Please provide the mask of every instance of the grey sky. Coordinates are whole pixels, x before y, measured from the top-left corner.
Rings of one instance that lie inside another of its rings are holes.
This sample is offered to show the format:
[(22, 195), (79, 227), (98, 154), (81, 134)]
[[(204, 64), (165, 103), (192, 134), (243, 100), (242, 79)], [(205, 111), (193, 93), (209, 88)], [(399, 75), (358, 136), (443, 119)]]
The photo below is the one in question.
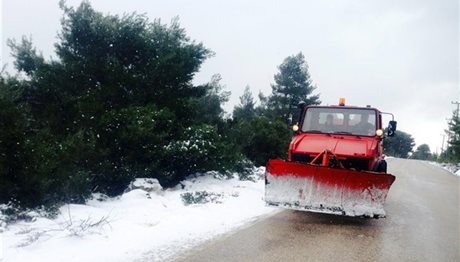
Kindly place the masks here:
[[(237, 104), (245, 86), (249, 85), (255, 97), (259, 91), (269, 95), (277, 67), (287, 56), (303, 52), (309, 65), (312, 78), (324, 104), (336, 104), (339, 97), (346, 97), (348, 105), (372, 105), (384, 111), (393, 112), (398, 120), (398, 128), (413, 135), (417, 144), (428, 143), (433, 151), (440, 151), (443, 131), (447, 126), (446, 119), (451, 116), (454, 107), (450, 102), (459, 100), (459, 4), (457, 0), (379, 1), (254, 1), (234, 0), (230, 1), (202, 0), (193, 1), (91, 0), (94, 9), (105, 13), (118, 14), (135, 12), (144, 13), (152, 19), (160, 17), (164, 23), (177, 16), (191, 38), (201, 42), (217, 54), (205, 62), (195, 80), (200, 83), (209, 81), (213, 74), (220, 73), (228, 90), (232, 92), (231, 101), (225, 106), (228, 113)], [(12, 59), (6, 44), (6, 38), (19, 38), (23, 35), (32, 36), (34, 44), (47, 57), (52, 56), (62, 13), (58, 6), (58, 0), (39, 1), (21, 0), (2, 0), (2, 42), (1, 63), (7, 63), (12, 68)], [(69, 0), (67, 5), (76, 6), (81, 1)]]

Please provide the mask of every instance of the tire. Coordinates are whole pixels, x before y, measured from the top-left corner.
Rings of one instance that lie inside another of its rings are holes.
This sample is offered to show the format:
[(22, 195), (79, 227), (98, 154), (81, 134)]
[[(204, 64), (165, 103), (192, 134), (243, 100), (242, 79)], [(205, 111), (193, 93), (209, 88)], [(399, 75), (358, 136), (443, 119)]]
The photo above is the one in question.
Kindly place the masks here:
[(379, 160), (375, 165), (373, 169), (374, 172), (387, 173), (387, 162), (384, 160)]

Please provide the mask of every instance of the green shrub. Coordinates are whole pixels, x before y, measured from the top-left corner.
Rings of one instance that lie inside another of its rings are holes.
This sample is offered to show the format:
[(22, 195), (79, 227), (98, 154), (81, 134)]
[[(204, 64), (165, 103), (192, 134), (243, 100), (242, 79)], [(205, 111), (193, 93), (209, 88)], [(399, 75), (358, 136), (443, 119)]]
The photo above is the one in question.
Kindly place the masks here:
[(233, 128), (232, 138), (234, 143), (239, 146), (242, 153), (257, 166), (265, 166), (268, 160), (274, 158), (286, 158), (288, 147), (291, 137), (291, 131), (287, 128), (286, 124), (281, 121), (275, 120), (270, 120), (265, 117), (255, 117), (253, 118), (239, 121)]
[(0, 203), (5, 203), (14, 200), (28, 206), (33, 205), (40, 201), (35, 197), (39, 194), (36, 186), (38, 181), (30, 165), (31, 155), (32, 153), (27, 146), (28, 139), (27, 128), (28, 123), (26, 114), (17, 104), (16, 100), (18, 99), (17, 95), (12, 89), (16, 84), (1, 77), (0, 88)]
[(222, 158), (220, 146), (223, 142), (219, 134), (217, 134), (216, 130), (213, 126), (205, 125), (200, 125), (187, 128), (180, 139), (170, 141), (164, 148), (164, 156), (162, 160), (162, 170), (165, 176), (163, 179), (159, 179), (162, 184), (171, 185), (176, 183), (184, 178), (188, 175), (199, 172), (204, 172), (210, 170), (220, 169), (219, 165)]
[(148, 177), (159, 173), (159, 164), (164, 155), (163, 148), (174, 132), (174, 115), (167, 109), (158, 109), (153, 105), (145, 106), (132, 106), (117, 110), (113, 110), (104, 115), (101, 120), (98, 128), (96, 148), (96, 156), (91, 162), (91, 169), (95, 173), (93, 183), (97, 190), (112, 196), (123, 192), (133, 178), (138, 177)]
[(199, 204), (203, 204), (211, 202), (212, 203), (222, 203), (223, 195), (221, 194), (210, 192), (212, 193), (210, 193), (206, 191), (197, 191), (192, 193), (190, 192), (183, 193), (180, 195), (184, 205)]

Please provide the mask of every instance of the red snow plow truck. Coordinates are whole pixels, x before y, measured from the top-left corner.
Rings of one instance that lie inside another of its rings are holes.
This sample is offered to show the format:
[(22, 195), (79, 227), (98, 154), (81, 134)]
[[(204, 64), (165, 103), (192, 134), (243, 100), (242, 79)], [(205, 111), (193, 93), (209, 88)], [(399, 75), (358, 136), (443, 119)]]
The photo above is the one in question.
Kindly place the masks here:
[(303, 103), (299, 104), (300, 112), (299, 123), (291, 126), (294, 132), (289, 148), (287, 161), (277, 159), (269, 160), (266, 168), (265, 185), (265, 200), (267, 204), (292, 209), (349, 216), (357, 216), (378, 218), (386, 216), (383, 206), (390, 187), (396, 178), (392, 175), (387, 173), (387, 165), (384, 158), (382, 142), (385, 136), (393, 136), (396, 129), (396, 123), (393, 114), (385, 135), (382, 126), (382, 114), (387, 114), (369, 106), (363, 107), (345, 106), (345, 100), (341, 98), (338, 106), (307, 106)]

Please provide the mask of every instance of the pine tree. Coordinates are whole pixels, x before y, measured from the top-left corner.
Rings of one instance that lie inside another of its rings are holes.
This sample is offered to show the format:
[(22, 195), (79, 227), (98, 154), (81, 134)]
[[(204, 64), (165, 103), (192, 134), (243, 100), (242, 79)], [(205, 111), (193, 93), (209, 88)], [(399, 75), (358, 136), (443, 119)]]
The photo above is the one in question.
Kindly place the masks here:
[(457, 111), (458, 110), (455, 110), (452, 117), (448, 123), (448, 130), (445, 131), (448, 135), (448, 144), (447, 148), (443, 153), (441, 157), (441, 158), (451, 162), (460, 162), (460, 117)]
[(320, 104), (319, 95), (313, 95), (312, 93), (316, 88), (312, 83), (308, 68), (304, 55), (300, 52), (299, 54), (287, 57), (279, 67), (278, 66), (279, 72), (274, 77), (275, 82), (272, 86), (272, 93), (268, 100), (268, 109), (274, 117), (286, 117), (292, 110), (296, 108), (298, 103), (302, 101), (306, 102), (307, 105)]
[(384, 147), (384, 153), (391, 156), (403, 158), (407, 158), (412, 150), (415, 144), (413, 137), (409, 134), (405, 132), (397, 130), (394, 136), (385, 138), (383, 145)]
[(255, 115), (255, 104), (254, 99), (251, 92), (250, 93), (250, 88), (248, 84), (245, 88), (243, 95), (240, 97), (240, 101), (239, 105), (235, 106), (233, 113), (233, 119), (237, 120), (244, 119), (249, 119), (254, 117)]
[(432, 158), (432, 155), (429, 146), (426, 144), (420, 144), (412, 155), (411, 158), (416, 159), (423, 160), (427, 160)]
[[(4, 129), (0, 134), (0, 170), (0, 180), (9, 174), (18, 174), (24, 170), (11, 161), (13, 149), (17, 147), (30, 155), (24, 175), (30, 181), (37, 181), (33, 190), (24, 187), (20, 190), (31, 193), (29, 199), (43, 204), (46, 199), (54, 201), (84, 201), (84, 197), (94, 189), (112, 195), (121, 193), (134, 176), (165, 178), (170, 185), (176, 183), (189, 174), (179, 171), (186, 170), (191, 172), (204, 169), (219, 170), (223, 163), (224, 156), (211, 152), (205, 162), (200, 160), (202, 148), (198, 148), (198, 154), (184, 163), (188, 169), (171, 162), (170, 153), (164, 149), (178, 140), (186, 142), (192, 135), (199, 136), (204, 133), (198, 130), (215, 130), (222, 121), (223, 110), (221, 105), (229, 96), (223, 91), (218, 78), (214, 78), (209, 84), (197, 86), (191, 81), (201, 65), (212, 53), (200, 43), (190, 40), (176, 18), (168, 25), (157, 20), (151, 21), (143, 14), (105, 15), (93, 9), (89, 1), (83, 1), (77, 8), (67, 7), (62, 0), (60, 6), (64, 13), (61, 23), (62, 27), (56, 45), (56, 59), (45, 60), (34, 48), (30, 39), (24, 38), (20, 41), (9, 41), (15, 61), (15, 68), (27, 76), (21, 80), (21, 91), (17, 98), (3, 97), (5, 81), (0, 82), (0, 116)], [(220, 148), (218, 144), (226, 141), (215, 131), (213, 144), (205, 144), (213, 148)], [(14, 139), (24, 139), (26, 143), (10, 144)], [(6, 199), (14, 197), (13, 193), (7, 193), (0, 196)], [(28, 116), (22, 116), (25, 107)]]
[(220, 74), (216, 74), (211, 77), (210, 82), (202, 86), (204, 93), (201, 97), (192, 99), (191, 100), (192, 103), (197, 103), (190, 107), (194, 108), (191, 112), (187, 112), (192, 114), (189, 119), (192, 120), (191, 124), (198, 122), (202, 122), (215, 125), (221, 122), (223, 117), (224, 117), (225, 111), (222, 107), (224, 103), (228, 102), (229, 97), (231, 93), (229, 91), (225, 91), (225, 86), (221, 84), (222, 78)]

